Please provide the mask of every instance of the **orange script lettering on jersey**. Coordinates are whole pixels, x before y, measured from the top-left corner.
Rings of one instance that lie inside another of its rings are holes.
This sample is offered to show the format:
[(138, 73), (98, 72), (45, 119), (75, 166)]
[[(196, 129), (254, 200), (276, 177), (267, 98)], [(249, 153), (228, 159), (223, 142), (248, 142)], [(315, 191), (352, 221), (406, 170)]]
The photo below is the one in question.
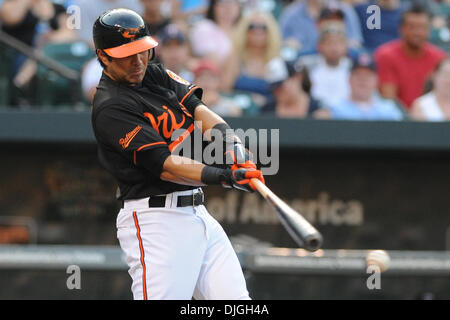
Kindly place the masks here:
[[(177, 122), (175, 115), (166, 105), (162, 108), (166, 111), (157, 117), (157, 122), (153, 115), (149, 113), (144, 113), (144, 116), (148, 118), (153, 128), (161, 135), (161, 131), (162, 129), (162, 134), (164, 138), (169, 139), (174, 131), (182, 127), (185, 122), (186, 118), (184, 114), (182, 116), (182, 120), (179, 122)], [(169, 115), (170, 117), (170, 129), (169, 126)]]
[(121, 148), (126, 149), (129, 145), (132, 140), (138, 133), (142, 128), (139, 124), (137, 127), (130, 132), (126, 134), (125, 138), (121, 138), (119, 141), (119, 144), (123, 147)]

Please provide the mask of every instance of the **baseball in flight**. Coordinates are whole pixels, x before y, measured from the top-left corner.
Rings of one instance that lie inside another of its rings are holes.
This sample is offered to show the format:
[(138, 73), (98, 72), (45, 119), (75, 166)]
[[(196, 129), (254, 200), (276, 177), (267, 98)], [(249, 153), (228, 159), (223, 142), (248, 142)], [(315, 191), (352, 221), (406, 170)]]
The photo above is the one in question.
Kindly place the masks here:
[(375, 265), (379, 267), (381, 272), (385, 271), (389, 268), (390, 264), (390, 257), (386, 251), (384, 250), (373, 250), (369, 251), (366, 257), (366, 266)]

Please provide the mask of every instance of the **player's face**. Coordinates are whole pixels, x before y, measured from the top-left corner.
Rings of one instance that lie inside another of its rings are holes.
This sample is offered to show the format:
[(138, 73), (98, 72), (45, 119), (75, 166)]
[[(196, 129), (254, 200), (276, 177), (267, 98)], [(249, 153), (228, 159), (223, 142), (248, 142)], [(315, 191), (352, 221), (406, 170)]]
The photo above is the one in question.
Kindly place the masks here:
[(110, 61), (106, 59), (102, 59), (106, 66), (105, 73), (112, 79), (117, 82), (123, 83), (129, 85), (135, 85), (139, 83), (143, 80), (148, 65), (150, 50), (127, 57), (123, 58), (114, 58)]

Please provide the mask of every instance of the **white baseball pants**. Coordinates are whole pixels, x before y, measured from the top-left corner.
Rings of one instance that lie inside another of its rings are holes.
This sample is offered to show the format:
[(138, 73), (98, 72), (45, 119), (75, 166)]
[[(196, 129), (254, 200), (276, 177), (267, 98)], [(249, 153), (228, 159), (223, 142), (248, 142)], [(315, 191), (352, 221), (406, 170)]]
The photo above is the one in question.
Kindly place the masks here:
[(177, 207), (177, 195), (192, 195), (192, 190), (180, 192), (175, 192), (167, 195), (165, 208), (148, 208), (148, 198), (126, 201), (117, 218), (117, 236), (129, 267), (129, 273), (132, 279), (132, 290), (134, 299), (143, 300), (152, 299), (189, 300), (193, 297), (197, 300), (211, 299), (216, 300), (227, 300), (250, 299), (240, 264), (228, 238), (220, 224), (211, 216), (203, 205), (199, 206)]

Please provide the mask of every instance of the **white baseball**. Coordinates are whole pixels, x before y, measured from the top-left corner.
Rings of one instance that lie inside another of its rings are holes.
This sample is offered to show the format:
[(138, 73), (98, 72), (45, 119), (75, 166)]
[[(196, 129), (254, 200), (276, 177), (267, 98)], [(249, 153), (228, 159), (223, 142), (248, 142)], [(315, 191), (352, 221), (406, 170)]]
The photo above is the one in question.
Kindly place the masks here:
[(389, 267), (390, 263), (390, 258), (388, 254), (385, 250), (373, 250), (369, 251), (366, 257), (366, 262), (367, 266), (374, 265), (378, 266), (379, 267), (381, 272), (382, 272), (386, 271)]

